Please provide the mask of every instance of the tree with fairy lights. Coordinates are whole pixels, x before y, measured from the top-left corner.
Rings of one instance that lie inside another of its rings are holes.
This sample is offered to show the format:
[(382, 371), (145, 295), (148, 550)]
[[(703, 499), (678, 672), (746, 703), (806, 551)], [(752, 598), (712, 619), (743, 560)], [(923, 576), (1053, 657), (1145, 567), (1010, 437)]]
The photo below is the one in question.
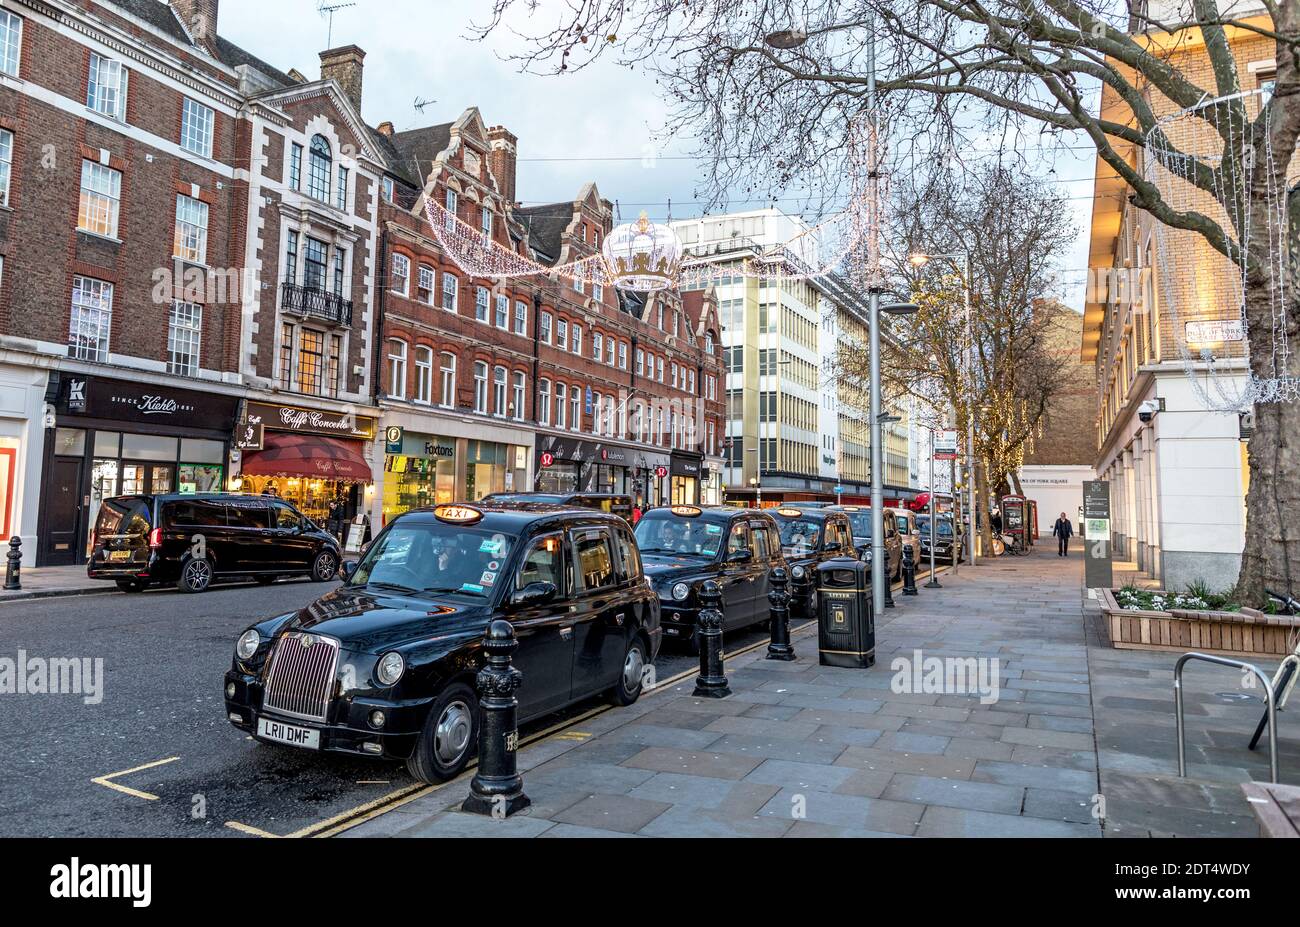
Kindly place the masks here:
[[(1216, 407), (1253, 406), (1247, 525), (1238, 589), (1241, 602), (1262, 604), (1264, 588), (1295, 589), (1300, 582), (1300, 302), (1300, 252), (1300, 188), (1289, 181), (1300, 129), (1300, 0), (983, 0), (751, 0), (580, 0), (551, 9), (530, 0), (496, 0), (479, 34), (490, 35), (516, 6), (538, 25), (519, 59), (524, 68), (555, 73), (576, 70), (606, 55), (646, 72), (674, 105), (668, 129), (701, 141), (704, 181), (719, 202), (729, 189), (767, 187), (771, 197), (793, 193), (832, 202), (847, 179), (842, 168), (848, 124), (863, 109), (869, 58), (873, 53), (882, 114), (896, 144), (897, 170), (935, 160), (959, 161), (988, 141), (1023, 152), (1069, 133), (1095, 147), (1099, 160), (1123, 182), (1126, 203), (1162, 228), (1189, 234), (1205, 244), (1236, 280), (1228, 305), (1249, 338), (1243, 377), (1250, 386)], [(1232, 45), (1244, 38), (1260, 39), (1276, 63), (1272, 90), (1254, 87)], [(1187, 368), (1213, 372), (1221, 358), (1191, 356)], [(1182, 117), (1185, 126), (1168, 132), (1170, 115)], [(1189, 47), (1199, 56), (1182, 68)]]

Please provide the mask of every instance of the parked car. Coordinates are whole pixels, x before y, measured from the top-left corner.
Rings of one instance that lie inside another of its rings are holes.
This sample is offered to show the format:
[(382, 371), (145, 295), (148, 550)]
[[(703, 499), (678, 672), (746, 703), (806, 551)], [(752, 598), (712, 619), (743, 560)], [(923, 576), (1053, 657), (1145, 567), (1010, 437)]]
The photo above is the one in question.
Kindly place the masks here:
[[(840, 511), (846, 514), (851, 522), (854, 545), (860, 557), (868, 563), (873, 559), (872, 536), (872, 511), (870, 507), (847, 505), (831, 507), (829, 511)], [(893, 581), (901, 577), (902, 540), (896, 526), (895, 517), (891, 509), (885, 509), (882, 513), (884, 528), (884, 547), (888, 553), (889, 569), (888, 580)]]
[(173, 583), (184, 592), (203, 592), (214, 581), (235, 578), (253, 578), (266, 584), (280, 577), (304, 575), (320, 582), (335, 578), (342, 555), (337, 539), (320, 528), (287, 501), (267, 496), (236, 494), (161, 494), (122, 496), (104, 500), (98, 514), (87, 571), (90, 578), (115, 581), (121, 590), (134, 593), (156, 583)]
[(506, 505), (535, 503), (574, 506), (612, 513), (621, 516), (630, 523), (634, 506), (633, 498), (629, 495), (600, 493), (551, 493), (521, 492), (519, 493), (495, 493), (484, 497), (483, 502)]
[[(964, 561), (961, 535), (954, 536), (953, 521), (951, 517), (940, 515), (935, 518), (935, 536), (934, 551), (935, 561), (952, 563), (955, 557), (958, 563)], [(931, 542), (930, 515), (926, 514), (917, 514), (916, 525), (920, 540), (921, 560), (927, 563), (930, 556)]]
[(615, 516), (572, 507), (538, 505), (527, 511), (483, 502), (440, 506), (403, 513), (386, 526), (357, 564), (345, 564), (346, 583), (307, 607), (255, 624), (239, 637), (232, 665), (224, 680), (228, 720), (258, 740), (317, 750), (405, 760), (412, 775), (423, 782), (452, 778), (464, 768), (476, 745), (478, 713), (475, 676), (485, 663), (482, 641), (491, 621), (504, 618), (513, 625), (519, 645), (513, 663), (523, 674), (518, 714), (522, 723), (602, 692), (623, 706), (634, 702), (642, 691), (644, 668), (653, 662), (661, 642), (659, 600), (646, 581), (636, 543), (627, 522)]
[(911, 548), (914, 562), (919, 562), (920, 550), (919, 537), (916, 531), (915, 513), (908, 508), (895, 508), (886, 509), (894, 515), (895, 526), (903, 546)]
[(635, 536), (645, 564), (645, 571), (661, 601), (664, 637), (682, 641), (693, 655), (699, 653), (698, 616), (702, 606), (698, 592), (705, 581), (714, 580), (722, 587), (723, 631), (745, 627), (768, 620), (769, 573), (775, 566), (784, 565), (777, 522), (763, 509), (676, 505), (648, 510), (635, 527)]
[(802, 507), (788, 506), (768, 511), (777, 522), (780, 532), (782, 552), (789, 569), (791, 580), (791, 614), (801, 618), (816, 618), (817, 594), (815, 586), (816, 566), (827, 560), (855, 553), (851, 523), (845, 513), (825, 508), (806, 509)]

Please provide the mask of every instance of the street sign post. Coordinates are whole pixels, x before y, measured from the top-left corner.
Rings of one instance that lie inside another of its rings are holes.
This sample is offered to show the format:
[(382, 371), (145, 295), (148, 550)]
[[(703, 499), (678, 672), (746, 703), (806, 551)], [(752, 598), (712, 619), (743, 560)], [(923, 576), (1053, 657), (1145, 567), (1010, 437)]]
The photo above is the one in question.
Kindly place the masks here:
[(934, 437), (934, 459), (939, 460), (956, 460), (958, 455), (957, 449), (958, 441), (958, 433), (954, 431), (937, 431)]
[(1083, 486), (1083, 529), (1085, 557), (1085, 580), (1088, 588), (1109, 588), (1113, 582), (1110, 526), (1111, 504), (1108, 481), (1084, 481)]

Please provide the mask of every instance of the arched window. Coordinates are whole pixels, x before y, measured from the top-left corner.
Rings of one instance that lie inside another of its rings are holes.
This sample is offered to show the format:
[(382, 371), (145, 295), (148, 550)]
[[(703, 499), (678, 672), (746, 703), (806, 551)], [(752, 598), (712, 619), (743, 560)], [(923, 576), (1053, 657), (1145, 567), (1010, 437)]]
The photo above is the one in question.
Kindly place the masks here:
[(475, 362), (474, 367), (474, 412), (487, 413), (488, 365), (484, 362)]
[(390, 379), (388, 392), (390, 398), (401, 399), (405, 398), (407, 350), (407, 345), (405, 341), (393, 338), (388, 341), (388, 357)]
[(421, 345), (416, 347), (415, 354), (415, 368), (416, 376), (414, 401), (427, 404), (431, 402), (433, 364), (433, 350), (427, 346)]
[(506, 368), (502, 366), (494, 367), (493, 377), (494, 411), (495, 417), (505, 417), (507, 412), (506, 407)]
[(440, 405), (446, 408), (454, 408), (455, 404), (456, 372), (456, 356), (449, 352), (441, 352), (440, 357)]
[(332, 152), (329, 141), (317, 133), (311, 140), (309, 150), (308, 179), (308, 194), (314, 198), (328, 202), (330, 197), (332, 166)]

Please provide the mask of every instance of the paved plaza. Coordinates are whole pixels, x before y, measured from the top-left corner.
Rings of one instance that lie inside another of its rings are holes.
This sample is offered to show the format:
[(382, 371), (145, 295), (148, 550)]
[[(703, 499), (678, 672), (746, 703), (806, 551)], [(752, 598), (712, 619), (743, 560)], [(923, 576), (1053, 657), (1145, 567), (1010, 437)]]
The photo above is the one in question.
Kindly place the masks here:
[[(944, 588), (904, 599), (877, 624), (877, 665), (869, 671), (818, 666), (815, 633), (796, 636), (797, 662), (767, 661), (761, 648), (727, 662), (733, 695), (723, 701), (694, 698), (689, 680), (648, 695), (630, 709), (606, 712), (521, 750), (520, 766), (533, 807), (506, 820), (490, 820), (456, 811), (467, 790), (468, 775), (346, 832), (344, 836), (1050, 836), (1255, 836), (1259, 831), (1238, 783), (1267, 777), (1267, 754), (1244, 749), (1260, 705), (1242, 696), (1236, 672), (1208, 667), (1188, 672), (1189, 779), (1177, 779), (1172, 689), (1174, 655), (1113, 650), (1098, 637), (1097, 609), (1081, 586), (1081, 559), (1044, 554), (1004, 559), (941, 577)], [(971, 682), (965, 693), (934, 692), (914, 666), (905, 687), (895, 683), (894, 658), (914, 661), (919, 650), (923, 671), (929, 658), (976, 658), (997, 669), (995, 701)], [(1300, 725), (1283, 716), (1282, 781), (1296, 781), (1300, 765)]]

